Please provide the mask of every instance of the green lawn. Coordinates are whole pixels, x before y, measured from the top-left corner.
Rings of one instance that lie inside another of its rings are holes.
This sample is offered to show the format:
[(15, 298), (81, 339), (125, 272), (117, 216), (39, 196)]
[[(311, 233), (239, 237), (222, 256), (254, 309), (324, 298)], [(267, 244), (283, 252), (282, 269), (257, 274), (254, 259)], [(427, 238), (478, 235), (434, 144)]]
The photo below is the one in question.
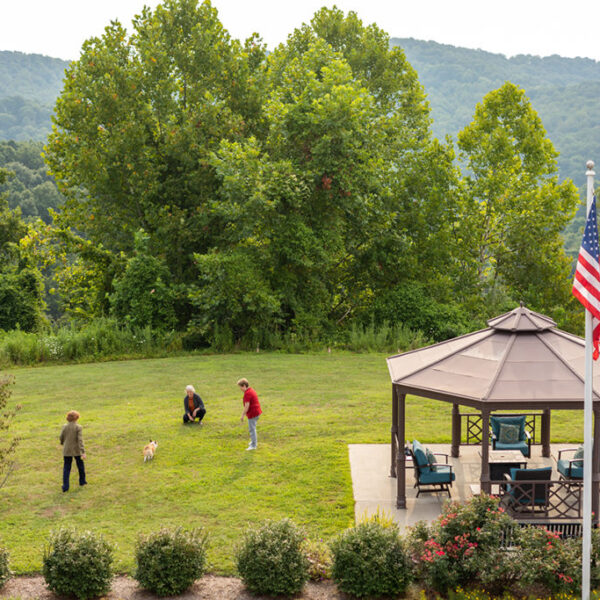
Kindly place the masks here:
[[(247, 524), (267, 518), (289, 517), (305, 527), (312, 536), (327, 538), (353, 523), (353, 504), (347, 445), (351, 443), (389, 443), (391, 390), (384, 354), (335, 354), (298, 355), (253, 353), (12, 369), (17, 381), (12, 398), (23, 406), (13, 429), (22, 437), (17, 456), (18, 467), (0, 493), (0, 540), (10, 551), (13, 569), (19, 573), (40, 571), (43, 545), (49, 531), (63, 523), (98, 530), (117, 545), (117, 566), (120, 571), (131, 571), (134, 542), (139, 532), (150, 532), (164, 525), (203, 526), (209, 531), (211, 572), (233, 573), (233, 548)], [(64, 495), (61, 490), (62, 456), (58, 436), (68, 409), (80, 411), (87, 454), (88, 487), (78, 488), (75, 466), (71, 478), (72, 489)], [(407, 409), (407, 436), (430, 442), (450, 442), (450, 404), (409, 397)], [(234, 383), (243, 375), (257, 391), (264, 411), (258, 426), (259, 448), (257, 452), (245, 452), (248, 441), (247, 424), (240, 425), (241, 393)], [(184, 386), (191, 382), (204, 400), (208, 411), (204, 427), (181, 425)], [(552, 441), (576, 441), (582, 436), (580, 416), (565, 412), (553, 414)], [(150, 437), (160, 443), (154, 461), (144, 465), (141, 450)]]

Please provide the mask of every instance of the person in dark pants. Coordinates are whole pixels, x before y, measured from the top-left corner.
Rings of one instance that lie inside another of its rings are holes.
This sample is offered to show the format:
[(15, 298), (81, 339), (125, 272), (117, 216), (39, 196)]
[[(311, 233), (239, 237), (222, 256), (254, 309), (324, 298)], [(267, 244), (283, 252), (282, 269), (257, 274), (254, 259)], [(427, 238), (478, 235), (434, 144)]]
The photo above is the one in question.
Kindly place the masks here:
[(82, 435), (82, 426), (76, 422), (81, 415), (76, 411), (69, 411), (66, 416), (67, 422), (63, 427), (60, 436), (60, 441), (63, 446), (63, 456), (64, 460), (63, 471), (63, 483), (62, 488), (63, 492), (69, 491), (69, 482), (73, 458), (75, 458), (79, 475), (79, 486), (87, 485), (84, 463), (86, 457), (84, 447)]
[(206, 410), (203, 401), (197, 393), (192, 385), (188, 385), (186, 388), (186, 395), (184, 398), (184, 408), (183, 423), (193, 423), (196, 418), (198, 419), (198, 424), (202, 425), (202, 421), (206, 413)]

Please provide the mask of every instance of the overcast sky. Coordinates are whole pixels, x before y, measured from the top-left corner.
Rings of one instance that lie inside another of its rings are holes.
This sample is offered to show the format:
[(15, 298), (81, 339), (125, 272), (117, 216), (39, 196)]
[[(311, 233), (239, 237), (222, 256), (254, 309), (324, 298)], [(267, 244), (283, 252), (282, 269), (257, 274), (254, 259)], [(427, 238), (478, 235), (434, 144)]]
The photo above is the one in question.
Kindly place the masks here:
[[(581, 56), (600, 60), (600, 45), (595, 32), (600, 22), (600, 2), (596, 0), (492, 0), (338, 0), (335, 4), (344, 11), (355, 10), (365, 24), (374, 22), (393, 37), (410, 37), (511, 55), (519, 54)], [(139, 13), (144, 4), (155, 7), (159, 0), (31, 0), (0, 0), (0, 49), (42, 54), (65, 59), (77, 59), (83, 40), (100, 34), (112, 18), (130, 26), (132, 16)], [(332, 6), (334, 2), (323, 0), (213, 0), (224, 26), (235, 37), (243, 39), (257, 31), (270, 48), (285, 40), (289, 32), (302, 23), (309, 21), (313, 13), (323, 5)]]

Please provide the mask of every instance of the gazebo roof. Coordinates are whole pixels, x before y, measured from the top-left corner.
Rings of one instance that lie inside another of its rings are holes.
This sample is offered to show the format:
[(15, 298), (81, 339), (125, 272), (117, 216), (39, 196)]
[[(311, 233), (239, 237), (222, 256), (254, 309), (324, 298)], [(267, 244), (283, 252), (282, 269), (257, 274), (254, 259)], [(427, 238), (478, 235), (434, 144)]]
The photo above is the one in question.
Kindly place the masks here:
[[(583, 338), (558, 330), (553, 319), (521, 307), (488, 321), (488, 328), (420, 349), (389, 357), (387, 361), (392, 381), (402, 392), (480, 408), (486, 406), (493, 410), (504, 409), (539, 409), (546, 408), (583, 409), (585, 344)], [(593, 383), (593, 403), (600, 401), (600, 370), (596, 368)]]

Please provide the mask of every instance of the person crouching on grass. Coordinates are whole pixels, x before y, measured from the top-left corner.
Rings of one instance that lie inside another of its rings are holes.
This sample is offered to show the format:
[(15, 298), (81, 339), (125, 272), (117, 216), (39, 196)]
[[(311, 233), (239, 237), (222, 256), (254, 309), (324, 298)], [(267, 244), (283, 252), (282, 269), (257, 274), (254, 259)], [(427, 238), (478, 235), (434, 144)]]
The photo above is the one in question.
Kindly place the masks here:
[(255, 391), (250, 387), (247, 379), (243, 378), (236, 383), (244, 393), (243, 400), (244, 409), (240, 421), (243, 422), (245, 416), (247, 418), (250, 437), (250, 443), (247, 450), (255, 450), (257, 447), (257, 438), (256, 429), (258, 419), (262, 412), (258, 397)]
[(63, 471), (63, 480), (62, 491), (65, 492), (69, 490), (69, 486), (70, 474), (73, 458), (75, 458), (79, 475), (79, 486), (87, 485), (84, 463), (86, 457), (84, 447), (82, 435), (82, 426), (76, 422), (81, 415), (76, 411), (72, 410), (67, 413), (66, 418), (67, 422), (63, 427), (60, 436), (60, 441), (63, 446), (63, 456), (64, 460)]
[(198, 419), (198, 424), (202, 426), (202, 421), (206, 413), (206, 410), (203, 401), (197, 393), (192, 385), (186, 385), (186, 395), (184, 398), (184, 408), (183, 423), (193, 423), (196, 418)]

